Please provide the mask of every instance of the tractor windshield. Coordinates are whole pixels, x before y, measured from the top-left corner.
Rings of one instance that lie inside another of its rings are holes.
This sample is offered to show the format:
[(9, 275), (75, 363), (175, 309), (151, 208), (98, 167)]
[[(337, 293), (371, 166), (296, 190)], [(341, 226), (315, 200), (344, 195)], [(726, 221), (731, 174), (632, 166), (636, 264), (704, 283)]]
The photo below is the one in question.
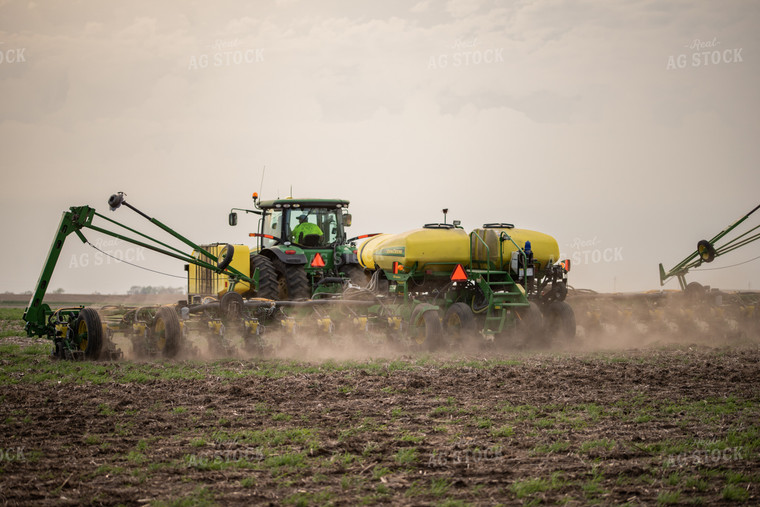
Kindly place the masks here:
[[(329, 208), (287, 208), (271, 210), (264, 217), (263, 233), (270, 235), (307, 247), (318, 247), (327, 246), (341, 240), (341, 218), (339, 209)], [(262, 242), (264, 248), (273, 246), (277, 241), (264, 238)]]

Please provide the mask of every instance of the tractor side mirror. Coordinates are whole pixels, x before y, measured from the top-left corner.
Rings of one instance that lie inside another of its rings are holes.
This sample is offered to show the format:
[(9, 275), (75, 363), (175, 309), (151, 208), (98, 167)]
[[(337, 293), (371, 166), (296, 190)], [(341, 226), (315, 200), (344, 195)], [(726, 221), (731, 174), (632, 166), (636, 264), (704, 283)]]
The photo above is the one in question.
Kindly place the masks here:
[(351, 226), (352, 222), (352, 215), (348, 213), (347, 213), (343, 215), (343, 223), (344, 227), (348, 227)]
[(236, 226), (238, 217), (236, 212), (231, 212), (229, 215), (228, 222), (230, 226)]

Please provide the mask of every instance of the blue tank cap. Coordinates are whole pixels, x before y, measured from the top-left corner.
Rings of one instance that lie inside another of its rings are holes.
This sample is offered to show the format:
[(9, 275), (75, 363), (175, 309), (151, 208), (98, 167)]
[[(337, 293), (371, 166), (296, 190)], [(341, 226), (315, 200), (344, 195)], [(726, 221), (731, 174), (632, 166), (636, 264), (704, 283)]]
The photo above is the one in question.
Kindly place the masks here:
[(526, 241), (524, 250), (527, 252), (531, 251), (531, 243), (530, 241)]

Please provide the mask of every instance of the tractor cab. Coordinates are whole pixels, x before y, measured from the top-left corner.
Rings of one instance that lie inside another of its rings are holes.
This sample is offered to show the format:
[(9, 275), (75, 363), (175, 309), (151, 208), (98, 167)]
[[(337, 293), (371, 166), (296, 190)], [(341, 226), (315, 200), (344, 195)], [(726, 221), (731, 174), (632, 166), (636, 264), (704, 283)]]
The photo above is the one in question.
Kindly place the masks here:
[[(258, 232), (249, 235), (257, 238), (257, 245), (252, 249), (251, 262), (251, 273), (259, 268), (260, 286), (264, 287), (263, 294), (274, 299), (301, 299), (311, 297), (314, 291), (327, 289), (328, 285), (337, 289), (336, 283), (348, 278), (357, 283), (366, 283), (363, 269), (359, 266), (354, 239), (348, 239), (344, 228), (351, 225), (351, 216), (348, 212), (349, 201), (337, 199), (297, 199), (291, 198), (261, 201), (254, 195), (255, 210), (239, 210), (260, 215)], [(230, 213), (230, 225), (237, 225), (237, 215), (234, 211)]]

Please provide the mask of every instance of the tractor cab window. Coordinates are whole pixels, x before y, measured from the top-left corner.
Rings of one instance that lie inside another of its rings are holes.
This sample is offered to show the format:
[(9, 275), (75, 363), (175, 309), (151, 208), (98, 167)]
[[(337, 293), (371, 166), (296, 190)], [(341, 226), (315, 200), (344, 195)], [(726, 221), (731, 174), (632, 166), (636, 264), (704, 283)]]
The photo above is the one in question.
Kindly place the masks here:
[[(270, 210), (263, 218), (264, 222), (263, 233), (276, 237), (283, 237), (282, 230), (282, 226), (283, 222), (282, 218), (283, 212), (280, 210)], [(266, 238), (262, 238), (262, 247), (267, 248), (276, 245), (276, 240)]]
[(294, 243), (308, 247), (324, 246), (334, 243), (338, 240), (338, 210), (321, 208), (292, 208), (285, 211), (286, 219), (286, 237)]

